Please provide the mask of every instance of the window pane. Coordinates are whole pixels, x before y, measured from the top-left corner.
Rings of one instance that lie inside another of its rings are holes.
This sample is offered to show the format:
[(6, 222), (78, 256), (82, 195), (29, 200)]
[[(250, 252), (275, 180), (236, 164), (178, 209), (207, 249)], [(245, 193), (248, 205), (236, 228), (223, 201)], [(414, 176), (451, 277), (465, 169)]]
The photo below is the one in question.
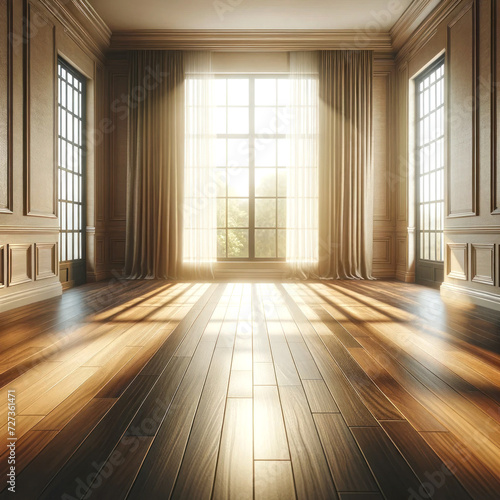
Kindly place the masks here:
[(228, 258), (248, 258), (249, 254), (248, 237), (248, 230), (244, 229), (230, 229), (227, 231), (228, 235), (228, 240), (227, 244), (228, 248)]
[(276, 258), (276, 230), (272, 229), (255, 229), (255, 254), (256, 258)]
[(255, 166), (260, 167), (272, 167), (276, 166), (277, 160), (277, 155), (276, 148), (277, 144), (275, 139), (257, 139), (255, 146)]
[[(226, 104), (226, 79), (216, 79), (215, 81), (214, 90), (214, 94), (215, 104), (219, 106), (225, 106)], [(190, 81), (189, 79), (188, 82)]]
[(226, 166), (226, 139), (217, 139), (215, 143), (215, 160), (216, 166)]
[(256, 168), (255, 171), (255, 196), (260, 197), (276, 196), (276, 169), (272, 168)]
[(249, 199), (228, 199), (228, 227), (248, 227), (249, 221)]
[(228, 134), (248, 134), (249, 130), (249, 111), (247, 107), (230, 107), (228, 110)]
[(279, 199), (277, 200), (278, 208), (278, 214), (277, 218), (278, 222), (278, 227), (285, 228), (286, 228), (286, 206), (287, 200), (285, 199)]
[(219, 229), (218, 231), (218, 235), (217, 244), (218, 248), (217, 253), (219, 258), (226, 258), (226, 230), (224, 229)]
[(227, 130), (226, 129), (226, 108), (224, 107), (217, 107), (215, 111), (215, 133), (218, 134), (225, 134)]
[(276, 227), (276, 199), (255, 199), (255, 227)]
[(255, 79), (255, 103), (257, 106), (276, 105), (276, 101), (277, 97), (276, 94), (277, 88), (276, 79), (264, 78), (266, 79)]
[(249, 80), (244, 78), (240, 78), (236, 79), (228, 79), (228, 105), (240, 105), (244, 106), (249, 104)]
[(278, 232), (278, 258), (286, 258), (286, 230), (284, 229), (279, 229)]
[(227, 173), (228, 192), (228, 196), (235, 197), (249, 197), (249, 168), (235, 168), (228, 168)]
[(277, 109), (274, 107), (265, 107), (261, 108), (255, 108), (255, 133), (260, 135), (263, 134), (276, 134), (277, 130)]
[(226, 169), (224, 168), (217, 168), (216, 173), (217, 195), (218, 196), (222, 197), (222, 196), (226, 197)]
[(290, 83), (289, 79), (282, 78), (284, 79), (278, 79), (278, 106), (290, 106)]
[(278, 196), (282, 197), (280, 196), (286, 197), (287, 193), (287, 174), (286, 169), (281, 168), (279, 169), (278, 170)]
[(223, 199), (218, 199), (217, 202), (217, 226), (220, 227), (226, 227), (226, 200), (225, 198)]
[(249, 139), (228, 139), (228, 166), (234, 166), (245, 167), (249, 166)]

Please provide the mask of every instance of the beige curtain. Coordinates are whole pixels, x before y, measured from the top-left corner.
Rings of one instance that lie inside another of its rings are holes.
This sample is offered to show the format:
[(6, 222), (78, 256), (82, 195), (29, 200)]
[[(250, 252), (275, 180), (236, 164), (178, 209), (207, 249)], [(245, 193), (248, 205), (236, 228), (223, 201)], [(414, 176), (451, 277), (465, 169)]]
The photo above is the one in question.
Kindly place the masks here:
[(321, 51), (320, 56), (319, 79), (320, 113), (319, 194), (319, 274), (321, 278), (332, 279), (356, 278), (372, 279), (373, 229), (372, 144), (372, 53), (368, 51)]
[(173, 51), (139, 51), (131, 53), (129, 81), (129, 147), (127, 189), (127, 218), (125, 272), (130, 278), (178, 278), (182, 263), (182, 227), (183, 167), (184, 135), (184, 74), (182, 53)]

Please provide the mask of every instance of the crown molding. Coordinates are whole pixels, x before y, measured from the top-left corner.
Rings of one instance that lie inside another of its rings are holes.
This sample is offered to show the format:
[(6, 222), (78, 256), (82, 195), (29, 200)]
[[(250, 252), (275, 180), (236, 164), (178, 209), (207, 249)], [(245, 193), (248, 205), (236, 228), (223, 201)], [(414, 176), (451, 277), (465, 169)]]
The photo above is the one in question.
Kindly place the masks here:
[(391, 31), (392, 41), (393, 46), (396, 53), (396, 60), (400, 61), (406, 57), (418, 45), (420, 46), (426, 43), (435, 33), (439, 24), (443, 21), (462, 0), (415, 0), (396, 23)]
[(65, 30), (77, 43), (85, 48), (99, 59), (104, 60), (105, 54), (109, 49), (111, 38), (111, 30), (88, 2), (87, 0), (39, 0), (42, 5), (62, 24)]
[(326, 31), (312, 30), (143, 30), (115, 31), (111, 37), (111, 50), (121, 51), (126, 50), (183, 50), (242, 51), (341, 50), (373, 50), (380, 53), (392, 52), (391, 36), (389, 32), (384, 32), (353, 30), (330, 30)]

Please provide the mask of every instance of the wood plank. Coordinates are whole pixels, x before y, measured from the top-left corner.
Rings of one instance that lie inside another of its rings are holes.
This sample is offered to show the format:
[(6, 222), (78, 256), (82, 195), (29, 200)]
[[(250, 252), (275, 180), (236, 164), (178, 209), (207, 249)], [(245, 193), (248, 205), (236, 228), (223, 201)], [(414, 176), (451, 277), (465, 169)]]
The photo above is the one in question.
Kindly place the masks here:
[(255, 461), (254, 467), (255, 481), (255, 500), (292, 500), (296, 499), (293, 477), (292, 467), (290, 461)]
[(305, 343), (296, 341), (288, 344), (299, 375), (302, 381), (307, 380), (322, 380), (321, 375), (314, 361), (314, 360)]
[(338, 491), (347, 492), (380, 492), (367, 464), (349, 429), (340, 414), (315, 414), (314, 419), (335, 485)]
[(275, 385), (277, 384), (274, 370), (274, 366), (272, 362), (265, 362), (263, 363), (259, 362), (254, 363), (253, 380), (254, 385)]
[(227, 403), (214, 487), (213, 497), (222, 500), (253, 500), (253, 423), (252, 398), (228, 398)]
[(276, 386), (256, 386), (254, 389), (254, 460), (290, 460), (288, 445), (278, 391)]
[(228, 397), (241, 397), (245, 398), (252, 397), (253, 393), (252, 374), (252, 370), (231, 370)]
[(407, 422), (403, 421), (399, 422), (394, 421), (392, 422), (384, 422), (382, 425), (384, 429), (403, 455), (421, 482), (426, 485), (428, 493), (434, 500), (456, 498), (465, 499), (470, 498), (462, 486), (453, 475), (443, 462), (433, 451), (418, 432)]
[(187, 445), (183, 460), (172, 495), (173, 499), (183, 500), (187, 498), (210, 499), (214, 481), (221, 436), (232, 355), (232, 348), (216, 348), (214, 354), (205, 385)]
[(270, 344), (273, 357), (277, 382), (279, 387), (290, 386), (301, 386), (301, 381), (287, 343), (285, 342), (278, 342)]
[(169, 409), (161, 425), (129, 495), (129, 499), (155, 498), (162, 496), (169, 497), (172, 493), (188, 439), (192, 424), (212, 358), (216, 342), (203, 341), (198, 344), (195, 353)]
[(303, 385), (308, 402), (312, 413), (338, 413), (340, 411), (325, 383), (323, 380), (304, 380)]
[(329, 469), (304, 392), (301, 387), (291, 386), (280, 387), (280, 394), (295, 480), (297, 496), (298, 499), (334, 499), (338, 498), (330, 473)]
[(388, 499), (392, 499), (396, 500), (409, 497), (412, 490), (418, 492), (421, 486), (419, 481), (403, 457), (385, 433), (380, 427), (353, 427), (351, 430), (377, 481), (383, 495)]

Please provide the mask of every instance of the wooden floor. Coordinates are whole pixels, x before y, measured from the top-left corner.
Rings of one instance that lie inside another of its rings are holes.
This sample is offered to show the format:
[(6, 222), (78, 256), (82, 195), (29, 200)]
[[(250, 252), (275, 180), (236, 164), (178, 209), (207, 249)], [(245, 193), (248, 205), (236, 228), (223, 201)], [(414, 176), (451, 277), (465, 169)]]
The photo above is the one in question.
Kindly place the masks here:
[[(117, 281), (84, 286), (67, 292), (62, 297), (0, 315), (0, 413), (2, 498), (35, 499), (239, 499), (329, 499), (356, 500), (397, 499), (499, 499), (500, 491), (500, 314), (483, 309), (444, 304), (435, 290), (394, 282), (181, 283)], [(7, 391), (16, 389), (17, 421), (17, 495), (7, 493)]]

